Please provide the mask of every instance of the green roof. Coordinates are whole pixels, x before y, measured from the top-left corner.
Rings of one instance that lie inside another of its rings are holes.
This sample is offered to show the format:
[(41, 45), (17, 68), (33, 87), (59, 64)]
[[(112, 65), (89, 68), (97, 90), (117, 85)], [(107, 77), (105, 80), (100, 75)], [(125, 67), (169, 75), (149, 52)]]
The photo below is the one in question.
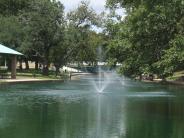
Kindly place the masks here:
[(23, 54), (14, 50), (2, 45), (1, 43), (0, 46), (0, 54), (4, 54), (17, 55), (23, 55)]

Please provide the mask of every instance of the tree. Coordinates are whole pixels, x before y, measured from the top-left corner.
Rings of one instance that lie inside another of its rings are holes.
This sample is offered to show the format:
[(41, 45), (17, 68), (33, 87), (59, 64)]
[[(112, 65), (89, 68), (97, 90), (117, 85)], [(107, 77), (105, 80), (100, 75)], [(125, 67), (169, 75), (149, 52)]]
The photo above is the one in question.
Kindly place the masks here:
[(68, 45), (67, 44), (66, 38), (66, 34), (64, 33), (60, 43), (53, 48), (51, 50), (51, 61), (55, 67), (56, 71), (55, 72), (57, 77), (60, 71), (60, 67), (61, 68), (65, 65), (70, 61), (70, 54), (68, 53), (69, 49)]
[[(173, 0), (163, 1), (156, 1), (150, 0), (152, 1), (143, 0), (139, 1), (121, 0), (111, 1), (113, 0), (108, 0), (107, 3), (110, 8), (115, 8), (120, 7), (125, 8), (127, 12), (127, 16), (120, 26), (126, 26), (118, 32), (122, 33), (120, 34), (125, 34), (124, 32), (128, 32), (124, 35), (119, 38), (115, 44), (115, 45), (119, 45), (119, 42), (128, 42), (127, 44), (123, 43), (121, 47), (116, 50), (123, 49), (124, 47), (128, 47), (129, 56), (125, 57), (123, 61), (122, 71), (126, 72), (131, 70), (129, 75), (135, 75), (145, 73), (152, 74), (156, 74), (163, 77), (167, 77), (164, 72), (166, 66), (161, 66), (165, 68), (160, 70), (156, 63), (167, 57), (168, 53), (167, 51), (174, 46), (170, 44), (175, 38), (177, 34), (181, 34), (183, 28), (181, 24), (181, 20), (184, 14), (183, 7), (184, 3), (180, 0), (172, 1)], [(178, 24), (180, 24), (180, 30), (178, 30)], [(117, 39), (112, 38), (114, 42)]]
[(18, 16), (16, 15), (20, 14), (21, 11), (26, 9), (28, 8), (30, 3), (32, 0), (1, 0), (0, 3), (0, 14), (6, 16), (4, 15), (9, 16)]
[[(13, 49), (21, 50), (18, 48), (20, 48), (19, 46), (21, 45), (23, 38), (24, 34), (23, 36), (23, 31), (21, 27), (21, 25), (16, 17), (17, 16), (13, 16), (5, 17), (0, 15), (0, 43), (9, 47)], [(10, 65), (11, 60), (8, 58), (7, 57), (8, 65), (8, 69), (12, 68), (11, 67)]]
[(51, 49), (58, 45), (59, 44), (61, 39), (62, 39), (62, 27), (60, 27), (64, 24), (64, 20), (63, 5), (59, 2), (47, 0), (41, 0), (37, 1), (33, 1), (30, 5), (30, 7), (29, 11), (24, 12), (21, 16), (22, 23), (25, 25), (25, 29), (28, 33), (27, 32), (28, 36), (26, 42), (31, 45), (26, 45), (29, 46), (25, 49), (31, 50), (34, 55), (35, 56), (39, 57), (39, 58), (43, 64), (43, 73), (44, 75), (48, 75), (48, 71), (50, 63), (50, 55)]
[[(23, 1), (25, 0), (18, 0), (14, 1), (10, 0), (3, 0), (1, 1), (0, 2), (0, 15), (1, 21), (0, 30), (0, 41), (6, 45), (7, 45), (12, 48), (16, 49), (24, 53), (25, 51), (21, 48), (24, 43), (25, 38), (26, 34), (25, 30), (24, 30), (22, 25), (19, 19), (19, 15), (24, 11), (28, 9), (29, 9), (30, 4), (31, 0)], [(20, 57), (25, 59), (27, 59), (24, 57)], [(20, 60), (21, 62), (21, 59)]]
[(7, 17), (0, 16), (0, 42), (15, 49), (21, 44), (21, 40), (22, 32), (21, 26), (19, 22), (15, 16), (11, 16)]
[(95, 62), (96, 60), (96, 48), (99, 43), (97, 42), (99, 39), (97, 34), (93, 31), (92, 32), (92, 27), (100, 25), (99, 24), (99, 17), (95, 12), (93, 9), (89, 8), (89, 3), (85, 2), (81, 2), (81, 5), (75, 10), (69, 13), (68, 13), (67, 17), (68, 21), (68, 28), (67, 26), (68, 37), (70, 48), (70, 54), (72, 55), (73, 59), (73, 61), (81, 62), (82, 64), (85, 60), (86, 64), (88, 62)]
[(158, 71), (158, 73), (160, 76), (160, 77), (164, 78), (168, 76), (173, 75), (174, 72), (177, 71), (183, 70), (184, 66), (184, 39), (183, 35), (179, 35), (177, 36), (172, 41), (171, 39), (170, 46), (171, 48), (167, 50), (165, 50), (165, 53), (161, 60), (156, 63), (155, 64), (156, 67)]

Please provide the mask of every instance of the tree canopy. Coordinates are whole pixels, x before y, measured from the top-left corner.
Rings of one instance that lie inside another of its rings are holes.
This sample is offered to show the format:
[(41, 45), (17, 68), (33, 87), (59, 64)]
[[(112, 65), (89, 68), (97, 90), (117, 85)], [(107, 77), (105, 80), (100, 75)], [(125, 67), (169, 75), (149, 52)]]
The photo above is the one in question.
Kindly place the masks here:
[[(82, 65), (84, 62), (90, 65), (94, 65), (98, 62), (97, 50), (100, 45), (104, 49), (106, 54), (105, 59), (111, 66), (115, 67), (117, 63), (121, 63), (120, 72), (127, 76), (134, 77), (141, 76), (142, 74), (155, 75), (163, 79), (171, 75), (176, 71), (183, 70), (184, 66), (184, 61), (183, 57), (184, 51), (184, 4), (183, 0), (106, 0), (106, 7), (111, 10), (109, 14), (105, 13), (99, 15), (90, 7), (89, 2), (81, 2), (78, 8), (68, 13), (64, 13), (64, 7), (61, 2), (54, 0), (48, 0), (0, 0), (0, 42), (11, 47), (23, 52), (26, 56), (19, 59), (20, 62), (25, 61), (28, 67), (28, 61), (35, 61), (35, 68), (38, 69), (38, 64), (43, 65), (43, 74), (47, 75), (48, 73), (49, 67), (52, 63), (56, 68), (57, 75), (60, 68), (70, 62), (75, 62)], [(126, 18), (122, 18), (114, 13), (116, 9), (125, 9)], [(102, 27), (102, 32), (98, 33), (92, 28)]]
[[(140, 75), (145, 73), (150, 74), (155, 74), (163, 78), (167, 77), (176, 71), (183, 69), (183, 63), (181, 55), (182, 55), (184, 46), (182, 42), (183, 38), (183, 30), (184, 8), (184, 3), (182, 0), (152, 1), (143, 0), (139, 1), (127, 0), (107, 0), (107, 6), (111, 8), (124, 8), (127, 14), (126, 18), (118, 24), (120, 29), (119, 28), (119, 33), (116, 33), (116, 37), (111, 40), (110, 47), (111, 48), (110, 53), (113, 52), (112, 57), (119, 59), (121, 59), (123, 66), (122, 64), (121, 72), (130, 76), (135, 76)], [(126, 56), (119, 56), (119, 50), (122, 55), (128, 55)], [(113, 23), (112, 27), (117, 25)]]
[(60, 68), (65, 65), (69, 62), (88, 63), (93, 63), (97, 61), (96, 54), (96, 50), (97, 46), (101, 44), (101, 36), (91, 29), (95, 26), (100, 26), (100, 18), (90, 6), (88, 2), (82, 2), (76, 10), (72, 11), (66, 15), (64, 12), (64, 7), (61, 2), (56, 1), (44, 0), (27, 0), (29, 1), (21, 0), (12, 1), (10, 0), (2, 0), (0, 3), (0, 42), (22, 52), (25, 56), (20, 59), (20, 63), (25, 60), (27, 67), (25, 68), (29, 69), (28, 61), (33, 61), (36, 63), (34, 68), (38, 69), (38, 64), (42, 64), (43, 68), (43, 74), (48, 75), (49, 66), (52, 64), (56, 67), (56, 74), (58, 74)]

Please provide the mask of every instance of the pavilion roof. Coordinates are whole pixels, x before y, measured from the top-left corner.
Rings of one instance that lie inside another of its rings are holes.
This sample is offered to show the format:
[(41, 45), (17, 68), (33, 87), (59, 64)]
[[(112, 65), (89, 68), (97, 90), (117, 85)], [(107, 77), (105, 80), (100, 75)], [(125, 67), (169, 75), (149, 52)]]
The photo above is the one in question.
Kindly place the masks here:
[(24, 55), (21, 53), (16, 51), (5, 46), (1, 44), (0, 45), (0, 54), (4, 54), (15, 55)]

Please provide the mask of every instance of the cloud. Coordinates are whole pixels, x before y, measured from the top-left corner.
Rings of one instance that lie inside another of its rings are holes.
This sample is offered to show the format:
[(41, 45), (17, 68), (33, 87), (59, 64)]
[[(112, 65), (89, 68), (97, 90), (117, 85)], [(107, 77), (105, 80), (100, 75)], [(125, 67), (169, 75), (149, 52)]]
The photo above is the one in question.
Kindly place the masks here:
[[(106, 11), (108, 14), (108, 10), (105, 9), (106, 0), (87, 0), (90, 1), (90, 7), (92, 8), (99, 14), (104, 11)], [(77, 8), (79, 5), (81, 1), (85, 1), (83, 0), (58, 0), (64, 5), (65, 9), (65, 12), (69, 12), (75, 9), (77, 9)], [(124, 12), (121, 8), (121, 10), (117, 10), (117, 12), (118, 14), (123, 16), (124, 18), (125, 14)], [(103, 30), (99, 29), (101, 28), (93, 27), (93, 31), (94, 29), (96, 32), (100, 32)]]
[[(105, 10), (105, 6), (106, 0), (90, 0), (90, 7), (91, 7), (98, 13), (100, 13), (104, 11)], [(68, 12), (72, 10), (77, 8), (82, 0), (60, 0), (61, 2), (62, 3), (63, 3), (65, 7), (65, 11)]]

